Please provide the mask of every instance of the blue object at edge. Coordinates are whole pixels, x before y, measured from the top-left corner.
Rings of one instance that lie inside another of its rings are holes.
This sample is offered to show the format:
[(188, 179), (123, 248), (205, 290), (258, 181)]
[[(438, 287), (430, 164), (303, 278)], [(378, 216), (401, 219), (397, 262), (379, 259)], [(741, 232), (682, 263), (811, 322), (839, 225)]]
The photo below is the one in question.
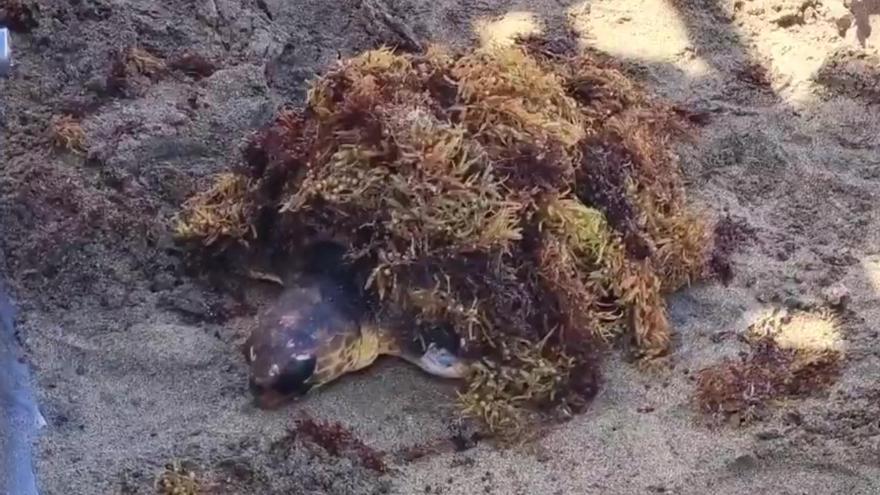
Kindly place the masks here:
[(8, 75), (11, 68), (11, 47), (9, 30), (4, 27), (0, 27), (0, 75)]
[(0, 449), (0, 461), (0, 487), (4, 487), (6, 495), (38, 495), (32, 457), (32, 441), (41, 425), (42, 418), (34, 400), (27, 367), (20, 359), (21, 353), (15, 333), (14, 326), (15, 311), (1, 280), (0, 283)]

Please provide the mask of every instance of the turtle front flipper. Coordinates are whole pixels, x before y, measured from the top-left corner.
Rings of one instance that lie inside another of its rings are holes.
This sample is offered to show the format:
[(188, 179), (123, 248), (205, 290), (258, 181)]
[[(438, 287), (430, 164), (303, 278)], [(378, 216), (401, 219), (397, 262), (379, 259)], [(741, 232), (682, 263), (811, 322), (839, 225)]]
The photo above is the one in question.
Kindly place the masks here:
[(431, 343), (425, 352), (419, 356), (407, 359), (428, 373), (440, 377), (454, 379), (458, 379), (465, 378), (469, 371), (470, 367), (466, 361), (454, 354), (449, 350)]
[(404, 342), (401, 333), (392, 331), (388, 329), (377, 329), (373, 331), (378, 335), (379, 345), (379, 354), (394, 355), (418, 367), (431, 375), (445, 378), (458, 379), (466, 377), (470, 369), (470, 364), (445, 346), (432, 341), (428, 342), (420, 341)]

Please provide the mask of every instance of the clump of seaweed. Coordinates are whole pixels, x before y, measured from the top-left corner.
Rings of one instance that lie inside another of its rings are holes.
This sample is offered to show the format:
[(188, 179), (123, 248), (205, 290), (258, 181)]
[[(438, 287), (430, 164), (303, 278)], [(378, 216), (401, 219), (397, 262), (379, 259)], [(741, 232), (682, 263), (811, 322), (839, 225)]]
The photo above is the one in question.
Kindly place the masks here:
[(776, 311), (749, 326), (746, 336), (750, 349), (737, 360), (728, 360), (700, 371), (697, 376), (696, 391), (697, 404), (702, 412), (734, 424), (749, 423), (761, 418), (769, 404), (775, 401), (804, 396), (827, 388), (837, 378), (842, 352), (840, 348), (838, 330), (833, 316), (826, 312), (815, 313), (804, 311), (793, 313)]
[(144, 49), (136, 46), (130, 46), (123, 50), (111, 52), (111, 64), (106, 80), (106, 88), (112, 94), (128, 94), (136, 87), (141, 85), (140, 79), (152, 81), (163, 75), (167, 72), (167, 65), (163, 60)]
[(199, 80), (211, 76), (217, 69), (217, 64), (203, 55), (196, 53), (186, 53), (174, 59), (169, 65), (169, 69), (180, 71), (196, 80)]
[(434, 45), (419, 53), (399, 53), (383, 47), (344, 60), (312, 83), (304, 110), (284, 109), (270, 125), (254, 134), (244, 151), (244, 165), (219, 178), (215, 186), (186, 203), (178, 219), (178, 238), (201, 254), (220, 257), (231, 244), (294, 255), (321, 238), (341, 243), (351, 266), (363, 271), (365, 294), (380, 312), (406, 316), (420, 325), (450, 327), (463, 341), (461, 352), (481, 358), (460, 399), (463, 409), (499, 431), (520, 429), (526, 405), (573, 403), (572, 390), (593, 391), (596, 349), (619, 338), (631, 339), (643, 359), (666, 355), (671, 337), (663, 295), (706, 275), (709, 233), (700, 216), (687, 205), (677, 161), (668, 143), (688, 134), (688, 124), (671, 108), (652, 99), (607, 62), (590, 53), (557, 53), (532, 42), (457, 51)]
[(459, 397), (465, 415), (477, 418), (483, 421), (490, 431), (508, 439), (519, 438), (526, 424), (525, 406), (529, 404), (548, 404), (560, 402), (559, 394), (567, 388), (563, 384), (569, 380), (575, 360), (562, 354), (547, 356), (541, 352), (542, 348), (522, 339), (513, 339), (502, 344), (502, 359), (498, 362), (490, 360), (475, 364), (466, 389)]
[(387, 471), (388, 467), (384, 459), (384, 454), (370, 447), (352, 433), (348, 428), (337, 422), (315, 420), (309, 417), (303, 417), (296, 420), (295, 427), (291, 433), (293, 437), (309, 441), (322, 448), (332, 456), (347, 456), (369, 469), (382, 473)]
[(69, 151), (78, 154), (83, 154), (86, 150), (86, 135), (80, 123), (70, 115), (63, 115), (53, 119), (50, 128), (50, 138), (53, 146), (60, 150)]
[(182, 237), (199, 237), (206, 246), (210, 246), (219, 239), (245, 239), (253, 236), (253, 226), (248, 220), (246, 211), (247, 205), (246, 195), (248, 186), (247, 180), (238, 175), (229, 173), (224, 173), (218, 175), (209, 189), (199, 193), (188, 200), (183, 207), (191, 210), (185, 222), (179, 222), (176, 234)]
[(744, 219), (727, 214), (715, 224), (713, 236), (714, 244), (710, 262), (711, 271), (726, 286), (732, 279), (734, 274), (730, 259), (733, 254), (747, 244), (753, 242), (755, 235), (755, 230)]
[(175, 461), (166, 465), (164, 470), (156, 480), (155, 485), (156, 492), (162, 495), (200, 495), (203, 493), (201, 485), (194, 472), (185, 468), (180, 462)]

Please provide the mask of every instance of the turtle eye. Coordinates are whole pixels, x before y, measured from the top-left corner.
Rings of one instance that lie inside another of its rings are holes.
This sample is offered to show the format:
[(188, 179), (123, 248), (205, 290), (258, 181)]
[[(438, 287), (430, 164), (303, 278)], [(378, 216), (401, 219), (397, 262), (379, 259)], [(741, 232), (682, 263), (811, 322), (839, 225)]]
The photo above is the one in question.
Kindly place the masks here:
[(290, 362), (276, 379), (272, 386), (273, 390), (283, 395), (304, 394), (311, 388), (311, 384), (306, 384), (307, 380), (312, 377), (316, 366), (316, 358), (313, 356), (299, 356)]

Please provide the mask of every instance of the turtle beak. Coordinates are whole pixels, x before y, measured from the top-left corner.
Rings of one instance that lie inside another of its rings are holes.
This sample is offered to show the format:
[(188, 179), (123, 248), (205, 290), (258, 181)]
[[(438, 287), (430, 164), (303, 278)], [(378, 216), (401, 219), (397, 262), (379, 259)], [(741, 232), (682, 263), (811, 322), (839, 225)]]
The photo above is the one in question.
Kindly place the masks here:
[(317, 360), (314, 356), (308, 355), (304, 356), (298, 356), (283, 367), (273, 363), (265, 373), (256, 373), (252, 369), (248, 378), (249, 391), (253, 399), (253, 405), (260, 409), (267, 410), (277, 409), (302, 397), (314, 386), (310, 381), (313, 376)]
[(270, 388), (264, 387), (257, 384), (252, 377), (249, 381), (249, 388), (252, 399), (252, 404), (259, 409), (264, 410), (273, 410), (277, 409), (293, 400), (293, 398), (279, 393)]
[(290, 401), (290, 399), (270, 392), (268, 393), (254, 396), (252, 401), (253, 405), (259, 409), (269, 411), (278, 409)]

